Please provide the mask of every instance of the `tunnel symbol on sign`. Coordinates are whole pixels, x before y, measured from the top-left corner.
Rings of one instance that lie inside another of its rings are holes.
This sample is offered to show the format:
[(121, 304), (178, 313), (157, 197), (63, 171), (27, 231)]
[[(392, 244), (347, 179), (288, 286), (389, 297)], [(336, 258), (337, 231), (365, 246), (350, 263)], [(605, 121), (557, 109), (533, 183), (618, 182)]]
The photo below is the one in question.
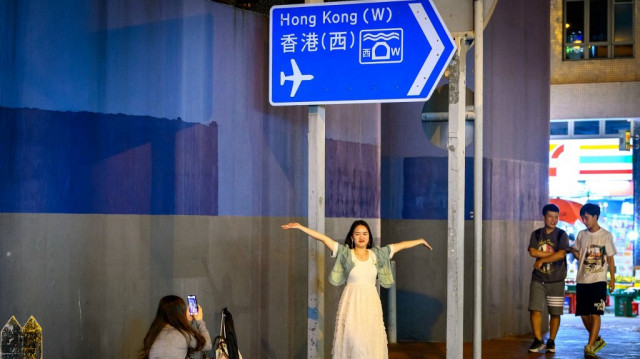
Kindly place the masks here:
[[(371, 52), (371, 56), (372, 60), (376, 61), (379, 60), (386, 60), (390, 59), (390, 49), (389, 45), (385, 42), (377, 42), (372, 48)], [(381, 46), (385, 48), (382, 51), (377, 48)]]
[(399, 63), (403, 61), (403, 29), (398, 28), (392, 29), (362, 30), (360, 33), (360, 64), (366, 64)]

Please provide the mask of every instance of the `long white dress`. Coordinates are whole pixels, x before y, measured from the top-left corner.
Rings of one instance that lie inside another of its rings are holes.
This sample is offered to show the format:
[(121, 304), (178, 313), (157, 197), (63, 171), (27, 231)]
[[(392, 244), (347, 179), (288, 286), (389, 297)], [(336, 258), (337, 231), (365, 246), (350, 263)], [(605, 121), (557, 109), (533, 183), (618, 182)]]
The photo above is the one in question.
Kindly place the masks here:
[(350, 273), (340, 299), (337, 312), (332, 354), (333, 359), (388, 359), (387, 338), (383, 321), (381, 302), (375, 285), (377, 273), (375, 265), (375, 253), (369, 249), (369, 258), (365, 261), (361, 261), (356, 258), (353, 250), (350, 250), (355, 266)]

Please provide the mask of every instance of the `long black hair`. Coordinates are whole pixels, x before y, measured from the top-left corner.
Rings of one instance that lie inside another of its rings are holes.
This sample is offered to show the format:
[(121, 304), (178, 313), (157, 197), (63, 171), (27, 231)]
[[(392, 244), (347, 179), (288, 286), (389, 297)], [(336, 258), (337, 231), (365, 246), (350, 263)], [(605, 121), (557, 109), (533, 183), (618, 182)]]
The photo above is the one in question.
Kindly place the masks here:
[(353, 249), (355, 246), (354, 242), (352, 237), (356, 227), (361, 225), (365, 227), (366, 228), (369, 235), (369, 241), (366, 248), (369, 249), (373, 247), (373, 236), (371, 232), (370, 228), (366, 221), (362, 220), (357, 220), (355, 221), (354, 221), (345, 239), (345, 243), (349, 248)]

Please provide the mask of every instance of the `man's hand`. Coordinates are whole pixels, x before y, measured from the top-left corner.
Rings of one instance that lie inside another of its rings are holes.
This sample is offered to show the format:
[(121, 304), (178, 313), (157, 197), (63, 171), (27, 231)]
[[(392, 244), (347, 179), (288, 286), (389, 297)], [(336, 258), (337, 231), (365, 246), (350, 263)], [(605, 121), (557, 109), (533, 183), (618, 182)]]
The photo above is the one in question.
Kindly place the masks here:
[(539, 260), (536, 260), (534, 264), (534, 268), (540, 271), (542, 266), (544, 265), (544, 264), (541, 259), (537, 259)]

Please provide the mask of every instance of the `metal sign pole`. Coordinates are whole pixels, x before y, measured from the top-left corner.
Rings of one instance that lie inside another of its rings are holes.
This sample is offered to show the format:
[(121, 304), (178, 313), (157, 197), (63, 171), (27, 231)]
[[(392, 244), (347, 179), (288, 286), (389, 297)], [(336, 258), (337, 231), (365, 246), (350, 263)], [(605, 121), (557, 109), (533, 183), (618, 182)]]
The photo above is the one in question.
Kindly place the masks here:
[[(309, 227), (323, 233), (325, 233), (325, 106), (309, 106), (308, 152), (308, 217)], [(308, 242), (308, 324), (307, 358), (324, 358), (324, 320), (325, 248), (321, 242), (309, 237)]]
[[(325, 232), (325, 113), (325, 106), (309, 106), (308, 125), (308, 215), (309, 227), (313, 228), (321, 233)], [(324, 317), (325, 255), (325, 249), (323, 244), (309, 236), (308, 241), (308, 317), (307, 340), (307, 359), (324, 358)], [(306, 0), (305, 3), (322, 3), (324, 0)]]
[(483, 14), (483, 0), (474, 0), (474, 84), (475, 88), (474, 95), (474, 110), (475, 114), (474, 129), (474, 240), (474, 297), (473, 358), (478, 359), (482, 358), (482, 289), (483, 285), (482, 278), (482, 269), (483, 263), (482, 259), (483, 239), (482, 227), (483, 215), (482, 209), (483, 205), (483, 45), (483, 31), (484, 27)]
[(466, 38), (462, 37), (455, 38), (457, 50), (450, 64), (451, 75), (449, 85), (449, 137), (447, 146), (448, 152), (448, 226), (447, 297), (447, 319), (446, 358), (463, 358), (463, 324), (464, 274), (464, 233), (465, 163), (465, 103), (466, 81)]

